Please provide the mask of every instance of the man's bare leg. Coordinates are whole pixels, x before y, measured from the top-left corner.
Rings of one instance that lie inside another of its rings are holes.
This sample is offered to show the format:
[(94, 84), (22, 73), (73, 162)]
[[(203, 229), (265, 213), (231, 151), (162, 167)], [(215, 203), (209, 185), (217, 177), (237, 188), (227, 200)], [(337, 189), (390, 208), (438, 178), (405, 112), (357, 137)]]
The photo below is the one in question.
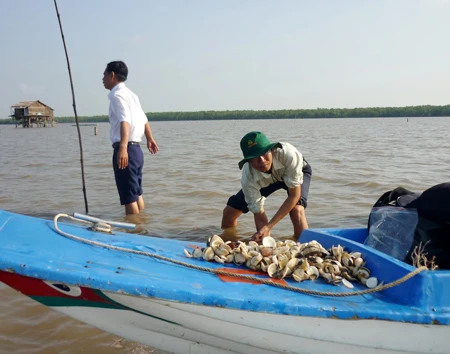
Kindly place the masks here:
[(144, 200), (141, 194), (138, 198), (137, 203), (138, 207), (140, 211), (144, 210), (145, 206)]
[(138, 202), (131, 202), (133, 203), (125, 204), (125, 211), (126, 215), (135, 214), (139, 214), (139, 209)]
[(221, 237), (226, 241), (235, 241), (238, 239), (237, 232), (237, 220), (242, 213), (241, 211), (230, 206), (226, 206), (223, 211), (222, 223), (221, 227), (223, 230)]
[(300, 205), (296, 205), (291, 211), (289, 214), (294, 228), (294, 237), (297, 238), (297, 242), (299, 240), (302, 232), (309, 227), (307, 221), (304, 207)]
[(243, 212), (228, 205), (224, 208), (223, 213), (221, 229), (225, 229), (238, 226), (237, 225), (237, 220), (242, 213)]

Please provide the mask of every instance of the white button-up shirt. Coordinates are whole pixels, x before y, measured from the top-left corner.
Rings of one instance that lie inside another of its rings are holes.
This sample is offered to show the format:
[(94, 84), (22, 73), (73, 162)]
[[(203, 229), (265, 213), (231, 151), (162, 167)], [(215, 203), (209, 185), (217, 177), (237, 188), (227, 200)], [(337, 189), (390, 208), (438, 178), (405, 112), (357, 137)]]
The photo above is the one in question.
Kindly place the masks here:
[(294, 146), (288, 143), (281, 142), (282, 148), (277, 148), (272, 150), (273, 162), (271, 173), (264, 173), (254, 169), (248, 162), (243, 166), (241, 183), (243, 192), (250, 211), (254, 213), (259, 213), (263, 209), (265, 198), (260, 194), (260, 189), (268, 186), (278, 181), (284, 182), (288, 188), (294, 188), (300, 186), (303, 182), (303, 174), (302, 170), (307, 164), (302, 155)]
[(120, 142), (121, 138), (120, 131), (120, 126), (121, 122), (128, 122), (130, 126), (129, 141), (141, 142), (145, 129), (145, 124), (149, 121), (143, 111), (138, 97), (121, 82), (112, 89), (108, 95), (110, 102), (109, 109), (110, 133), (111, 143)]

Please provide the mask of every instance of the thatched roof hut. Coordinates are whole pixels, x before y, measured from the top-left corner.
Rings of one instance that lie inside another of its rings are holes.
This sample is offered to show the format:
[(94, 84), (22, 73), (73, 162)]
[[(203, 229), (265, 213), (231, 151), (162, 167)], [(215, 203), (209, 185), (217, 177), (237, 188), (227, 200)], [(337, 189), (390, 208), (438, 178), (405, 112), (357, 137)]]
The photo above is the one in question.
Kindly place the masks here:
[(31, 127), (34, 122), (38, 126), (47, 126), (47, 123), (50, 123), (52, 127), (54, 123), (54, 110), (49, 106), (45, 104), (38, 100), (34, 101), (23, 101), (15, 104), (11, 106), (11, 117), (15, 119), (18, 125), (20, 120), (23, 127)]

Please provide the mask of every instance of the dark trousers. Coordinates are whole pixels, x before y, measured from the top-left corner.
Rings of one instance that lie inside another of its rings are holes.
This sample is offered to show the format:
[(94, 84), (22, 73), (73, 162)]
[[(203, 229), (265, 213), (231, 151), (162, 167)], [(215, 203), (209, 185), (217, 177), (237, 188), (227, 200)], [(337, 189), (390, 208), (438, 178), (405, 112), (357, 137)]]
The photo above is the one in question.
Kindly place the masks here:
[(117, 156), (119, 151), (119, 147), (114, 147), (113, 161), (113, 165), (116, 184), (120, 199), (121, 205), (129, 204), (137, 201), (139, 197), (143, 193), (142, 186), (142, 173), (144, 161), (144, 158), (142, 150), (139, 145), (128, 145), (127, 149), (128, 153), (128, 166), (124, 169), (119, 169), (117, 160)]
[[(310, 184), (312, 175), (312, 167), (308, 164), (302, 169), (303, 175), (303, 182), (301, 186), (301, 195), (300, 199), (297, 203), (297, 205), (302, 205), (305, 209), (307, 206), (307, 201), (309, 189)], [(232, 196), (228, 200), (227, 205), (246, 213), (249, 211), (247, 203), (246, 203), (244, 194), (242, 188), (238, 193)], [(260, 192), (263, 197), (267, 197), (274, 192), (280, 189), (288, 190), (288, 188), (284, 182), (278, 181), (266, 187), (260, 189)]]

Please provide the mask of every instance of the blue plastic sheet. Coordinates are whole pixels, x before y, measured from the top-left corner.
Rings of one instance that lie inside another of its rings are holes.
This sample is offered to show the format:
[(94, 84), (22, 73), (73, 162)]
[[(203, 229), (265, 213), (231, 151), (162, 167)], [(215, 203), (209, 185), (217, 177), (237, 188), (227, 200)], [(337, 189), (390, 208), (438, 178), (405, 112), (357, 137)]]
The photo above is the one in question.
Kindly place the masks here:
[(364, 244), (387, 254), (399, 260), (404, 261), (412, 245), (414, 234), (418, 221), (417, 209), (407, 209), (399, 207), (380, 207), (372, 209), (370, 216), (369, 232)]

